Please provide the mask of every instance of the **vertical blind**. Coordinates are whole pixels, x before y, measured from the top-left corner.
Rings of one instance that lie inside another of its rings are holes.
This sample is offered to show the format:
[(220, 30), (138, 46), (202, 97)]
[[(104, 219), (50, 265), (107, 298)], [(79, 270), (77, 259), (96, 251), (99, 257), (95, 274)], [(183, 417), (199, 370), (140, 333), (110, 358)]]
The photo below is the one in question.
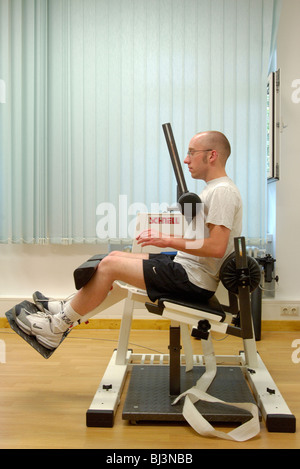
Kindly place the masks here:
[[(264, 238), (266, 234), (266, 124), (266, 86), (270, 56), (275, 45), (280, 1), (267, 0), (0, 0), (0, 78), (6, 83), (6, 103), (0, 105), (1, 132), (0, 193), (0, 242), (29, 243), (102, 243), (105, 237), (129, 238), (130, 217), (138, 210), (166, 207), (176, 202), (176, 184), (161, 126), (167, 122), (171, 122), (180, 157), (184, 158), (190, 138), (200, 130), (220, 130), (226, 134), (232, 145), (232, 155), (228, 163), (228, 175), (239, 185), (244, 203), (244, 236)], [(188, 189), (199, 193), (204, 183), (193, 181), (185, 171)], [(108, 231), (107, 213), (118, 220), (113, 229)]]

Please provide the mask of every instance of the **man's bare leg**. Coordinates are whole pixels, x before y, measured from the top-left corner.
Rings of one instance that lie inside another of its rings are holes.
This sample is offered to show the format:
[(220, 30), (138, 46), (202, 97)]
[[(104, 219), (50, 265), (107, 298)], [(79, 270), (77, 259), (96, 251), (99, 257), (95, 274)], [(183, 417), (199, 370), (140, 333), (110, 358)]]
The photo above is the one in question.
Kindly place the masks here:
[(149, 258), (149, 254), (145, 253), (135, 253), (123, 251), (113, 251), (107, 256), (125, 257), (130, 258), (143, 259), (147, 259)]
[(112, 253), (103, 259), (99, 264), (96, 272), (89, 282), (77, 293), (70, 303), (71, 306), (76, 313), (83, 316), (93, 310), (103, 302), (111, 289), (113, 282), (116, 280), (122, 281), (138, 288), (146, 289), (143, 271), (143, 259), (147, 259), (148, 255), (137, 255), (129, 253), (124, 253), (122, 252), (119, 254)]
[(16, 319), (17, 323), (22, 330), (29, 335), (35, 336), (38, 342), (50, 349), (56, 348), (60, 343), (66, 330), (83, 316), (95, 310), (105, 299), (109, 292), (114, 281), (119, 280), (141, 289), (145, 289), (143, 269), (143, 259), (148, 258), (143, 255), (135, 256), (136, 255), (129, 256), (127, 252), (120, 255), (114, 254), (106, 256), (99, 264), (96, 272), (88, 284), (81, 289), (72, 300), (64, 305), (62, 310), (55, 314), (28, 314), (27, 310), (22, 308), (16, 312)]
[[(51, 314), (55, 314), (61, 311), (63, 307), (70, 303), (72, 298), (74, 298), (75, 294), (70, 296), (66, 301), (52, 299), (40, 294), (41, 293), (36, 291), (34, 301), (42, 312), (45, 310), (50, 312)], [(124, 251), (114, 251), (107, 255), (110, 256), (122, 258), (141, 259), (148, 259), (150, 254), (142, 253), (133, 253)], [(36, 296), (36, 293), (38, 293), (38, 296)]]

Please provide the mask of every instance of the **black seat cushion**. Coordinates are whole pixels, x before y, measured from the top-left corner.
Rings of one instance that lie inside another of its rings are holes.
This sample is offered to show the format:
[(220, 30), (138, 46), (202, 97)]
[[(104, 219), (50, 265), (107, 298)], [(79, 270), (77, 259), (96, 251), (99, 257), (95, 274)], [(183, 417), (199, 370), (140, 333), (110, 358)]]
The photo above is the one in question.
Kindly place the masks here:
[(167, 302), (175, 304), (184, 306), (189, 308), (207, 312), (221, 317), (221, 322), (225, 321), (226, 315), (223, 309), (216, 296), (214, 294), (210, 299), (206, 300), (199, 300), (187, 301), (184, 299), (162, 298), (158, 301), (158, 305), (161, 309), (164, 306), (164, 302)]

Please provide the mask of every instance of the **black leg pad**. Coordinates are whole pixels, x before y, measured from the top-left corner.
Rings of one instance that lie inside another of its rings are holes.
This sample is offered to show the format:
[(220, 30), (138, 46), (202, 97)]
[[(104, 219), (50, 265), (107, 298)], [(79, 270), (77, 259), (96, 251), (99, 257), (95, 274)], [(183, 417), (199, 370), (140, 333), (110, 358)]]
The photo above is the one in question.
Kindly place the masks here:
[(85, 262), (76, 269), (75, 270), (73, 274), (74, 276), (74, 280), (76, 289), (79, 290), (85, 285), (87, 284), (92, 277), (96, 271), (98, 265), (105, 256), (106, 258), (106, 254), (102, 254), (104, 255), (96, 255), (92, 257)]

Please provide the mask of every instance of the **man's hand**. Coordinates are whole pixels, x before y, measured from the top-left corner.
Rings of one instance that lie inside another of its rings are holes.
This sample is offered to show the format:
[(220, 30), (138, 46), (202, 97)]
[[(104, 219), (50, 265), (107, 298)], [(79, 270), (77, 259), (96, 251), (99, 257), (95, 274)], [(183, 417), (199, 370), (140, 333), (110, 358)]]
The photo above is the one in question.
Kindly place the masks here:
[(224, 226), (220, 225), (215, 225), (209, 224), (209, 238), (191, 240), (179, 237), (167, 236), (157, 231), (149, 229), (142, 232), (137, 236), (137, 243), (141, 245), (142, 247), (152, 245), (161, 248), (170, 248), (178, 251), (182, 251), (195, 256), (221, 258), (225, 255), (230, 235), (230, 230)]
[(150, 230), (145, 230), (140, 233), (136, 238), (138, 245), (139, 243), (142, 247), (151, 245), (154, 246), (162, 248), (170, 247), (168, 241), (171, 239), (167, 236), (165, 236), (160, 232), (155, 230), (149, 229)]

